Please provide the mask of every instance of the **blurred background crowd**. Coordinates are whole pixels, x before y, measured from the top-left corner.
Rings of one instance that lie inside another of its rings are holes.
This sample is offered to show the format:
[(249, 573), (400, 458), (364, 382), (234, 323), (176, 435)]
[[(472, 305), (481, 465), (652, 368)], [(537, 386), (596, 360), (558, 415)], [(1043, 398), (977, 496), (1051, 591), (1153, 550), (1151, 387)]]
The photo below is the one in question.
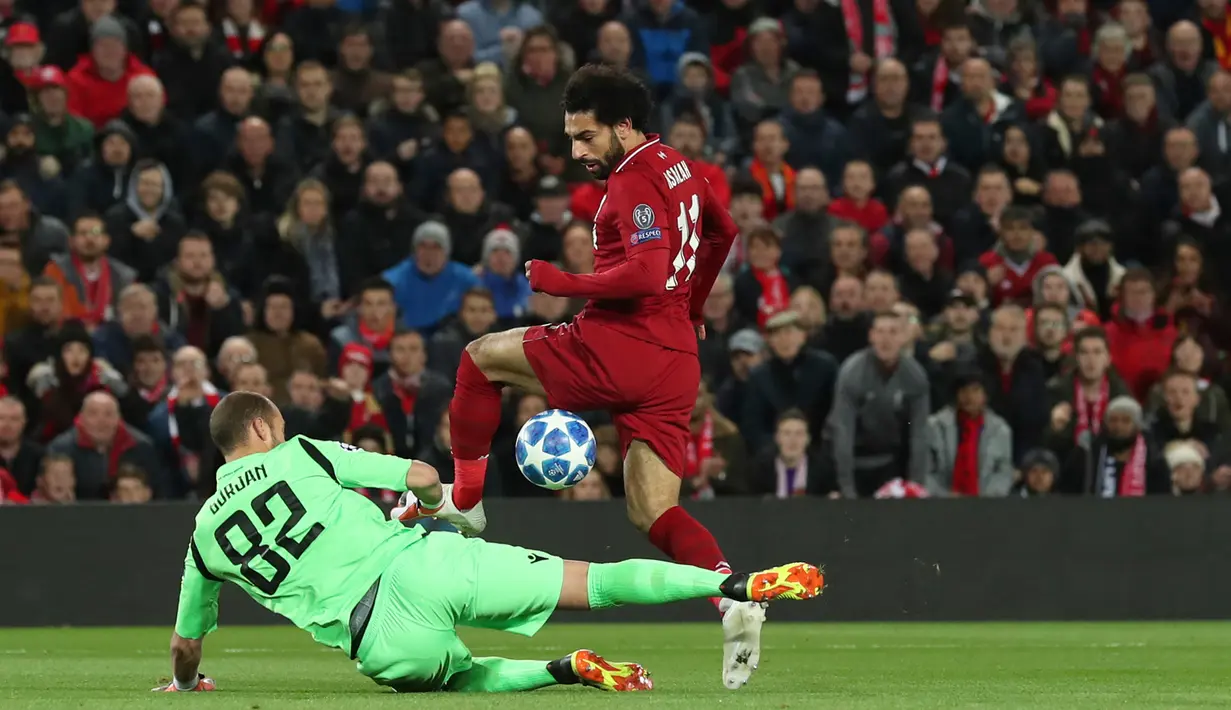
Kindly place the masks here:
[[(1231, 103), (1231, 18), (1226, 0), (576, 0), (214, 0), (0, 0), (0, 320), (5, 368), (0, 403), (0, 500), (37, 503), (201, 497), (211, 492), (219, 458), (208, 442), (208, 413), (227, 390), (263, 391), (284, 408), (289, 435), (301, 433), (431, 462), (450, 478), (448, 403), (461, 349), (489, 331), (570, 318), (583, 304), (529, 291), (523, 261), (548, 259), (577, 274), (593, 269), (591, 222), (603, 192), (570, 157), (558, 103), (571, 70), (589, 61), (630, 68), (658, 99), (651, 128), (684, 153), (727, 203), (743, 234), (709, 300), (685, 490), (693, 498), (733, 495), (864, 497), (1210, 494), (1231, 489), (1231, 415), (1223, 364), (1231, 336), (1220, 278), (1231, 266)], [(541, 397), (510, 392), (488, 479), (489, 496), (550, 495), (521, 479), (510, 452), (519, 424), (548, 406)], [(622, 495), (619, 441), (601, 413), (587, 413), (600, 444), (596, 471), (565, 498), (598, 499)]]

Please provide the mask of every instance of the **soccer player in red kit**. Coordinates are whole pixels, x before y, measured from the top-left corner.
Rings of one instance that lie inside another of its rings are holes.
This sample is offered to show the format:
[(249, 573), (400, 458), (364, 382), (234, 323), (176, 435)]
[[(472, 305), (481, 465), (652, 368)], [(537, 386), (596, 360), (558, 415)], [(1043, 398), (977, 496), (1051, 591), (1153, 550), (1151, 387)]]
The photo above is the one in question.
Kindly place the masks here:
[[(581, 313), (570, 323), (510, 330), (483, 336), (466, 347), (459, 365), (450, 421), (455, 473), (452, 501), (459, 510), (479, 512), (487, 456), (501, 417), (501, 387), (507, 385), (544, 394), (551, 407), (575, 411), (610, 410), (623, 448), (626, 500), (630, 520), (675, 562), (716, 570), (730, 570), (712, 534), (678, 504), (689, 426), (700, 377), (696, 338), (703, 337), (702, 308), (738, 231), (704, 179), (694, 175), (688, 159), (645, 132), (651, 109), (650, 92), (631, 74), (609, 66), (587, 65), (574, 73), (564, 93), (565, 130), (572, 142), (572, 155), (598, 180), (606, 180), (606, 191), (594, 220), (594, 274), (569, 274), (542, 260), (525, 265), (533, 290), (557, 296), (590, 299)], [(758, 604), (719, 602), (724, 626), (724, 685), (735, 690), (744, 684), (759, 661), (759, 637), (765, 611)]]

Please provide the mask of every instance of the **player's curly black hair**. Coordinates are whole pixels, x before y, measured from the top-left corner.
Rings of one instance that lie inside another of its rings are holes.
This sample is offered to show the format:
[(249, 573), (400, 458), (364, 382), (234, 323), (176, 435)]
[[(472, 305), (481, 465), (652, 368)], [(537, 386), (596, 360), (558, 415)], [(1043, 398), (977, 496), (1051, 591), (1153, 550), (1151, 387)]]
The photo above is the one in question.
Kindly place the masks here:
[(588, 64), (575, 71), (565, 89), (562, 101), (563, 110), (567, 113), (593, 113), (597, 122), (612, 127), (627, 118), (634, 130), (644, 132), (648, 126), (652, 105), (651, 92), (633, 73), (612, 66), (600, 64)]

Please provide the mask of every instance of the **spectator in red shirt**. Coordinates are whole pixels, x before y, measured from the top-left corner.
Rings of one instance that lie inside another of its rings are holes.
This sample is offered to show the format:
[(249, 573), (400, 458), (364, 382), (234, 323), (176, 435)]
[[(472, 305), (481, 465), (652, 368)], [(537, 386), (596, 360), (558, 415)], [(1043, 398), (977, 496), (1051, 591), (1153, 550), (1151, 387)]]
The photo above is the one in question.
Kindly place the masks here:
[(1042, 120), (1054, 109), (1057, 97), (1055, 87), (1042, 73), (1035, 43), (1028, 35), (1012, 41), (1009, 46), (1010, 66), (1009, 75), (1004, 90), (1024, 102), (1027, 118), (1032, 121)]
[(68, 112), (88, 119), (97, 127), (102, 127), (106, 122), (119, 116), (125, 109), (128, 99), (128, 83), (134, 76), (153, 75), (153, 71), (128, 51), (128, 38), (124, 26), (112, 16), (106, 16), (96, 21), (90, 31), (91, 46), (90, 53), (81, 57), (67, 75), (69, 94)]
[(1172, 349), (1177, 333), (1172, 317), (1157, 305), (1155, 287), (1149, 271), (1143, 268), (1134, 268), (1127, 271), (1121, 281), (1120, 301), (1114, 309), (1113, 317), (1106, 329), (1114, 365), (1139, 401), (1143, 400), (1168, 367)]
[(847, 163), (843, 173), (842, 196), (832, 201), (829, 206), (829, 213), (837, 217), (860, 224), (871, 234), (877, 232), (889, 223), (889, 215), (884, 203), (871, 197), (877, 188), (871, 164), (862, 160), (854, 160)]
[(1057, 264), (1055, 257), (1039, 247), (1038, 235), (1032, 223), (1031, 213), (1028, 209), (1011, 205), (1002, 212), (999, 227), (999, 241), (993, 249), (983, 254), (979, 259), (979, 263), (988, 270), (988, 280), (992, 287), (991, 297), (994, 305), (1005, 303), (1015, 303), (1019, 305), (1029, 305), (1032, 298), (1034, 279), (1044, 267)]

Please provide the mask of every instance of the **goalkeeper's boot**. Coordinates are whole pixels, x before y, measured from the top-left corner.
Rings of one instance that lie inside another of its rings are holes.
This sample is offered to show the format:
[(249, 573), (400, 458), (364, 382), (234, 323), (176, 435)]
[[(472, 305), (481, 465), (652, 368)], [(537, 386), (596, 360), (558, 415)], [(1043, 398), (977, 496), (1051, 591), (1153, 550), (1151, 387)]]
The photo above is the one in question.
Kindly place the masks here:
[(724, 595), (737, 601), (762, 603), (774, 600), (801, 600), (815, 598), (823, 592), (825, 582), (823, 570), (813, 565), (805, 563), (791, 563), (760, 572), (731, 575), (720, 587)]
[(199, 673), (197, 685), (192, 688), (187, 690), (181, 690), (177, 688), (174, 681), (169, 682), (165, 685), (163, 685), (150, 689), (154, 692), (208, 692), (216, 690), (216, 684), (214, 680)]
[(485, 529), (487, 522), (482, 502), (478, 503), (474, 508), (463, 512), (458, 509), (453, 501), (453, 484), (443, 484), (443, 499), (433, 507), (425, 505), (423, 501), (419, 501), (410, 491), (405, 492), (390, 513), (390, 518), (411, 524), (422, 518), (431, 517), (450, 523), (466, 536), (476, 536)]
[(548, 669), (557, 680), (563, 683), (577, 683), (607, 691), (622, 692), (651, 690), (654, 686), (649, 673), (638, 663), (624, 662), (609, 662), (591, 650), (582, 649), (549, 664)]

